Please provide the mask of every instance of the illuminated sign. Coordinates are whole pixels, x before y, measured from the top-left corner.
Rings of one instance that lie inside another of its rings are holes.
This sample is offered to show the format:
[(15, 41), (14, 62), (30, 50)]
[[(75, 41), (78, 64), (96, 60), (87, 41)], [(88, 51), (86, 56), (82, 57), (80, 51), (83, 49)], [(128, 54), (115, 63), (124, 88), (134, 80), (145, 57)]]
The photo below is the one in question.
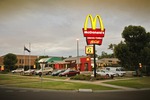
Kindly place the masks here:
[(94, 44), (101, 45), (102, 43), (102, 39), (86, 39), (88, 45), (89, 44)]
[(4, 66), (1, 66), (1, 70), (3, 71), (4, 70)]
[(88, 54), (94, 54), (94, 51), (93, 46), (86, 46), (85, 49), (85, 53)]
[(95, 15), (97, 16), (93, 19), (92, 15), (89, 14), (86, 18), (86, 20), (84, 24), (84, 30), (87, 30), (88, 20), (88, 18), (90, 18), (92, 29), (95, 30), (96, 28), (96, 24), (97, 26), (96, 22), (97, 20), (96, 19), (98, 18), (100, 24), (100, 28), (103, 32), (105, 30), (104, 27), (101, 17), (99, 15)]
[[(102, 19), (101, 18), (99, 15), (95, 15), (97, 16), (93, 19), (92, 15), (89, 14), (86, 18), (84, 25), (84, 28), (82, 28), (84, 37), (86, 37), (87, 44), (89, 45), (94, 44), (101, 45), (102, 43), (102, 38), (104, 37), (105, 33), (105, 31)], [(91, 27), (92, 28), (87, 28), (88, 24), (88, 21), (90, 17)], [(100, 26), (100, 28), (96, 28), (97, 23), (97, 19), (98, 19)]]
[(88, 57), (87, 56), (86, 61), (90, 61), (90, 58)]
[(87, 30), (83, 30), (84, 36), (85, 37), (104, 37), (105, 31), (106, 30), (102, 31), (101, 29), (97, 29), (93, 30), (92, 28), (87, 28)]

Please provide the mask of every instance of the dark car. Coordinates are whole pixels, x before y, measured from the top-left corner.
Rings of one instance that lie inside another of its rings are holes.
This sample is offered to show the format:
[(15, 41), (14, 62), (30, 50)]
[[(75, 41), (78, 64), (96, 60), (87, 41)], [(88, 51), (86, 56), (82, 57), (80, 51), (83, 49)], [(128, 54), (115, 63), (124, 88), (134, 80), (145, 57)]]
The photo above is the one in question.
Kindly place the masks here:
[(59, 74), (59, 76), (67, 76), (65, 77), (74, 76), (80, 74), (80, 72), (75, 70), (67, 70)]
[(56, 71), (51, 74), (53, 76), (57, 76), (61, 73), (65, 71), (66, 70), (58, 70)]

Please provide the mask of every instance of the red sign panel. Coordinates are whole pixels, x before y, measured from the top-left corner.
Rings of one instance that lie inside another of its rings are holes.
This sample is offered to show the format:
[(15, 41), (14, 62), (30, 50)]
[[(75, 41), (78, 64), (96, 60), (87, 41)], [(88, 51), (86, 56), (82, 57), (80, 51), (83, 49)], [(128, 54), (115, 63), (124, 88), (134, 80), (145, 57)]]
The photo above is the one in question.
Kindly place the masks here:
[(87, 28), (87, 30), (84, 30), (84, 27), (83, 30), (82, 28), (84, 37), (104, 37), (105, 31), (105, 30), (102, 31), (101, 29), (97, 28), (94, 30), (91, 28)]
[(102, 43), (102, 39), (86, 39), (88, 45), (97, 44), (97, 45), (101, 45)]
[(86, 37), (86, 39), (104, 39), (101, 37)]

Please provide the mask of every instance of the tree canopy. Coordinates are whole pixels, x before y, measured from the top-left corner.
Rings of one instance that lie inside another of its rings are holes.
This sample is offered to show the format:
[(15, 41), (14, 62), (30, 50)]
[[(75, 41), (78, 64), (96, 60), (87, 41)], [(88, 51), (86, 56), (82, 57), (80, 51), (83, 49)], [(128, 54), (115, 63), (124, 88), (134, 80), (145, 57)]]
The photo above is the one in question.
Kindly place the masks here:
[(9, 53), (8, 54), (4, 56), (4, 59), (3, 64), (4, 64), (6, 69), (8, 70), (12, 70), (15, 66), (15, 64), (16, 64), (18, 60), (17, 61), (17, 56), (15, 54)]
[(131, 67), (131, 66), (134, 67), (138, 67), (139, 63), (142, 63), (142, 65), (149, 65), (150, 63), (149, 61), (150, 57), (150, 33), (148, 32), (146, 32), (145, 28), (144, 28), (140, 26), (134, 26), (130, 25), (126, 27), (125, 27), (122, 33), (122, 37), (124, 38), (124, 42), (122, 41), (117, 45), (115, 46), (114, 51), (116, 57), (120, 60), (122, 65), (128, 67), (126, 66)]

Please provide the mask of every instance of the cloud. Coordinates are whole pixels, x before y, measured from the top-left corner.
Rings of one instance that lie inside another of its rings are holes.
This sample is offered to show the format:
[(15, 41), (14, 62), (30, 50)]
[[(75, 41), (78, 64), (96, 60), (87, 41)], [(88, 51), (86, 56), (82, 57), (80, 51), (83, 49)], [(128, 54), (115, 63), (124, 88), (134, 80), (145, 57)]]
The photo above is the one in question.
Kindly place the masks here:
[(80, 54), (85, 55), (84, 51), (86, 44), (85, 38), (83, 37), (82, 30), (85, 18), (88, 14), (92, 14), (94, 17), (96, 14), (100, 14), (103, 20), (106, 31), (106, 35), (104, 38), (102, 46), (97, 46), (99, 55), (101, 51), (106, 51), (111, 52), (107, 49), (109, 44), (113, 43), (118, 44), (122, 39), (121, 34), (125, 26), (132, 25), (140, 25), (146, 28), (147, 31), (150, 31), (149, 26), (150, 28), (149, 22), (150, 24), (149, 18), (150, 12), (149, 14), (150, 8), (150, 1), (148, 0), (90, 0), (1, 0), (0, 3), (0, 43), (2, 43), (0, 46), (0, 56), (10, 52), (21, 54), (23, 49), (23, 46), (26, 45), (28, 46), (29, 42), (31, 43), (32, 54), (37, 55), (43, 54), (45, 48), (45, 52), (49, 55), (68, 56), (72, 55), (76, 57), (76, 38), (80, 38)]

